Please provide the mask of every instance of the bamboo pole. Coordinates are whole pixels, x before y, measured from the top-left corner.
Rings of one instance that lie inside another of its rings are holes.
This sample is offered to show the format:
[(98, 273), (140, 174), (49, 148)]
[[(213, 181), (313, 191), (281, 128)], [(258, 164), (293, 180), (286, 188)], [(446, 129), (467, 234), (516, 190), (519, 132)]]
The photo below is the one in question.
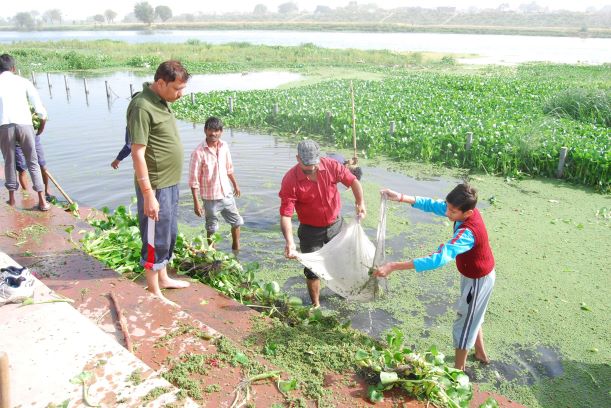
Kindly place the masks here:
[(357, 156), (356, 130), (356, 122), (355, 107), (354, 90), (353, 83), (351, 80), (350, 85), (351, 92), (352, 112), (352, 118), (353, 136), (353, 140), (354, 156), (353, 159), (355, 165), (358, 159)]
[(67, 194), (62, 188), (59, 184), (47, 169), (46, 172), (48, 177), (53, 183), (57, 188), (60, 192), (66, 199), (70, 205), (74, 204), (74, 203)]
[(124, 337), (127, 350), (133, 354), (133, 348), (130, 335), (129, 334), (127, 326), (127, 322), (125, 317), (120, 307), (117, 298), (112, 290), (109, 294), (112, 301), (114, 305), (119, 321), (120, 327)]
[(0, 408), (11, 408), (10, 397), (10, 384), (9, 367), (8, 356), (6, 352), (0, 350)]

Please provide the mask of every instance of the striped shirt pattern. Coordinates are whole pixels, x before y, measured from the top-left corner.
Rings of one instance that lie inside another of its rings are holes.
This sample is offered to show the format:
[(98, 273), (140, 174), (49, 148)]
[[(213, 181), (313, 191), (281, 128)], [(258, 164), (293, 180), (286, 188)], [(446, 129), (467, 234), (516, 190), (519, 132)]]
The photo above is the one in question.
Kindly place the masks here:
[(189, 186), (192, 188), (198, 188), (200, 192), (200, 196), (205, 200), (217, 200), (222, 199), (234, 191), (228, 176), (234, 172), (232, 160), (228, 145), (220, 139), (216, 150), (212, 150), (205, 141), (198, 145), (191, 155), (189, 170)]

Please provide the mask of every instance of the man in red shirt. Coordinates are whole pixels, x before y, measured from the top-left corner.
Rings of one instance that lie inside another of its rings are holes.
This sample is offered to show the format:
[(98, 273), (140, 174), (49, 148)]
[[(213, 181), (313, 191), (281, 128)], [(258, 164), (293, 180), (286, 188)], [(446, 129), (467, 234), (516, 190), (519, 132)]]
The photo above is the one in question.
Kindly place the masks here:
[[(291, 218), (296, 210), (300, 224), (298, 231), (301, 253), (308, 253), (317, 251), (339, 233), (342, 225), (340, 193), (336, 186), (340, 182), (351, 189), (355, 197), (356, 213), (359, 220), (365, 218), (366, 212), (361, 184), (351, 172), (344, 166), (332, 159), (320, 157), (320, 149), (317, 143), (311, 140), (303, 140), (298, 145), (297, 164), (287, 172), (283, 178), (279, 195), (281, 200), (280, 213), (281, 228), (286, 242), (285, 247), (285, 258), (296, 258), (296, 247), (294, 243)], [(304, 268), (308, 290), (312, 303), (315, 308), (319, 307), (320, 282), (318, 277), (308, 268)]]

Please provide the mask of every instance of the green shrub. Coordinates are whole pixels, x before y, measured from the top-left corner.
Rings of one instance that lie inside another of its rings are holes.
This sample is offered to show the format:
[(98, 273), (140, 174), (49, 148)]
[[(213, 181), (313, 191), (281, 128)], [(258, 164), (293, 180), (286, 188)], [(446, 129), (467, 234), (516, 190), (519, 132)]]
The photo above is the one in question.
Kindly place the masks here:
[(543, 107), (543, 111), (547, 114), (562, 117), (569, 117), (582, 122), (611, 127), (611, 93), (603, 90), (585, 89), (580, 88), (578, 89), (567, 89), (556, 94), (547, 99)]
[(155, 68), (162, 62), (160, 57), (151, 55), (144, 56), (140, 55), (128, 59), (127, 64), (128, 66), (138, 68), (148, 68), (152, 67)]
[(76, 70), (95, 69), (100, 68), (104, 66), (109, 62), (109, 57), (102, 54), (100, 55), (88, 55), (76, 52), (77, 51), (69, 51), (63, 55), (64, 64), (64, 68), (69, 69)]

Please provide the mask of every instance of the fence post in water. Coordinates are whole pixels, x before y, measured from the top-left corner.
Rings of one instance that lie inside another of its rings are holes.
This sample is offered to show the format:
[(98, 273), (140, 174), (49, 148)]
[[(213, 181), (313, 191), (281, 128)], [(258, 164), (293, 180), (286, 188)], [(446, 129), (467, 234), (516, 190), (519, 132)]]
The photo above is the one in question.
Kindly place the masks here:
[(67, 77), (68, 76), (64, 75), (64, 78), (65, 88), (68, 93), (70, 89), (68, 84)]
[(195, 104), (195, 98), (194, 93), (192, 93), (190, 94), (191, 98), (191, 104)]
[(473, 133), (471, 132), (467, 132), (465, 148), (466, 151), (470, 151), (472, 145), (473, 139)]
[(37, 85), (34, 73), (34, 71), (31, 71), (31, 78), (32, 82), (34, 85), (35, 86)]
[(86, 78), (83, 78), (85, 93), (85, 94), (89, 94), (89, 92)]
[(563, 174), (564, 167), (568, 151), (568, 147), (562, 147), (560, 151), (558, 168), (556, 174), (557, 178), (562, 178)]
[(106, 94), (107, 98), (110, 98), (110, 93), (109, 88), (108, 81), (105, 81), (105, 86)]
[(395, 121), (391, 121), (390, 124), (389, 132), (391, 136), (394, 134), (395, 130)]
[(131, 99), (134, 93), (133, 90), (133, 84), (130, 83), (129, 88), (130, 86), (130, 96), (129, 94), (130, 99)]
[(51, 88), (52, 86), (51, 82), (50, 81), (50, 77), (49, 73), (46, 73), (47, 80), (48, 84), (48, 87)]
[(233, 97), (230, 96), (228, 99), (229, 111), (229, 113), (233, 113)]

